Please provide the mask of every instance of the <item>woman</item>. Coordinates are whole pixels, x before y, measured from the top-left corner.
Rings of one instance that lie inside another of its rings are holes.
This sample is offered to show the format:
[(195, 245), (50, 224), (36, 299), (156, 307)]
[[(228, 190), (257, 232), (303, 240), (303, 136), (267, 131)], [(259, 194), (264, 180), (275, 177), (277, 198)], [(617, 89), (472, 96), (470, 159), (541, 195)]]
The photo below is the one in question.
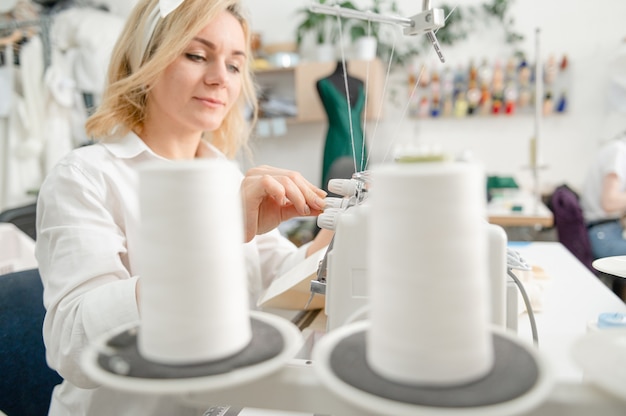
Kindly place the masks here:
[[(170, 6), (163, 0), (140, 0), (131, 14), (114, 50), (102, 103), (87, 123), (87, 134), (100, 140), (96, 144), (75, 150), (62, 160), (48, 176), (40, 190), (37, 225), (38, 233), (36, 252), (45, 289), (44, 300), (47, 311), (43, 330), (48, 362), (65, 380), (53, 393), (50, 415), (128, 415), (183, 414), (175, 399), (111, 391), (97, 385), (85, 375), (80, 366), (81, 354), (96, 337), (139, 319), (137, 300), (141, 293), (141, 278), (135, 273), (138, 218), (137, 169), (142, 163), (158, 159), (231, 158), (245, 145), (249, 127), (242, 114), (242, 107), (256, 103), (248, 62), (251, 58), (249, 28), (237, 0), (186, 0)], [(251, 291), (256, 294), (281, 272), (329, 242), (329, 234), (320, 234), (311, 245), (299, 251), (274, 229), (282, 221), (298, 215), (318, 215), (324, 207), (324, 192), (312, 185), (297, 173), (264, 166), (250, 170), (242, 180), (241, 189), (246, 219), (246, 259)]]
[(626, 134), (622, 134), (604, 145), (599, 151), (589, 168), (582, 191), (581, 204), (587, 224), (588, 232), (594, 258), (599, 258), (626, 254), (626, 241), (625, 234), (621, 219), (626, 212)]

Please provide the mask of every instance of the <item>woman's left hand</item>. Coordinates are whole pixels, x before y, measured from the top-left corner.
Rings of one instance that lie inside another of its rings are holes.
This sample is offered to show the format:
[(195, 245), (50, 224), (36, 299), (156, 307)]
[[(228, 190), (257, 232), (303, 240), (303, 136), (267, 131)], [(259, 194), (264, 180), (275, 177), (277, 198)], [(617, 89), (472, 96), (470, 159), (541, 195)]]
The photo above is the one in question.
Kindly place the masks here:
[(281, 222), (297, 216), (318, 216), (322, 211), (325, 204), (324, 199), (326, 192), (313, 185), (298, 172), (266, 166), (259, 166), (248, 171), (243, 180), (241, 188), (244, 207), (245, 225), (245, 238), (247, 242), (253, 239), (255, 235), (265, 233), (277, 227)]

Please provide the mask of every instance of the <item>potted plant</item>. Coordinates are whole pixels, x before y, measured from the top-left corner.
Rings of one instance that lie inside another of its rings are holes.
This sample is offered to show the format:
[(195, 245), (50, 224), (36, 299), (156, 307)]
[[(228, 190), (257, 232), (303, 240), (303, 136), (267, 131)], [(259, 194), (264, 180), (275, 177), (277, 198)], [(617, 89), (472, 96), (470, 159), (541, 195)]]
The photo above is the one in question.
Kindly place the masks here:
[[(379, 57), (382, 61), (387, 62), (391, 59), (394, 67), (401, 67), (411, 61), (412, 58), (420, 54), (420, 45), (412, 38), (403, 37), (398, 28), (391, 24), (368, 21), (366, 20), (355, 19), (351, 22), (349, 31), (351, 40), (354, 46), (357, 59), (373, 59), (373, 57)], [(406, 16), (400, 9), (396, 0), (372, 0), (371, 5), (361, 10), (379, 14), (393, 16)]]
[(373, 59), (377, 56), (378, 36), (379, 23), (357, 20), (357, 23), (351, 25), (349, 33), (353, 48), (354, 48), (354, 55), (355, 59), (369, 60)]
[[(315, 46), (317, 59), (322, 61), (335, 60), (335, 47), (339, 40), (339, 29), (336, 16), (313, 12), (308, 6), (297, 10), (296, 13), (303, 16), (303, 17), (296, 29), (296, 43), (299, 49), (303, 47), (307, 40), (312, 40)], [(319, 4), (336, 5), (344, 8), (357, 9), (353, 3), (349, 1), (336, 2), (332, 0), (319, 0)]]
[[(351, 41), (353, 45), (356, 59), (368, 60), (373, 59), (377, 56), (377, 48), (380, 38), (381, 23), (357, 19), (351, 19), (349, 26), (349, 32)], [(376, 14), (382, 14), (384, 9), (384, 13), (393, 12), (397, 15), (398, 9), (395, 0), (392, 0), (388, 8), (382, 6), (389, 1), (385, 0), (373, 0), (371, 6), (361, 11), (369, 12)]]

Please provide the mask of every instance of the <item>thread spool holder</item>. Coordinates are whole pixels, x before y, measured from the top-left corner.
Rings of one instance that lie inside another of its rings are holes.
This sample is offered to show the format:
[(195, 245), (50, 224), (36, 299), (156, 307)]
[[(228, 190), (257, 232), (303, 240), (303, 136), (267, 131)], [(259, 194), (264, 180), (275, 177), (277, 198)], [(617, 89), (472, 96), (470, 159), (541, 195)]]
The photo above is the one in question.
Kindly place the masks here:
[[(316, 414), (351, 416), (380, 416), (392, 413), (381, 414), (355, 405), (338, 394), (318, 376), (317, 363), (306, 356), (312, 348), (316, 348), (319, 335), (307, 333), (304, 348), (281, 366), (278, 370), (261, 377), (234, 385), (201, 389), (179, 389), (171, 395), (190, 409), (202, 411), (219, 403), (227, 403), (231, 406)], [(618, 416), (623, 414), (624, 403), (616, 398), (607, 394), (590, 384), (566, 382), (557, 382), (544, 400), (539, 402), (535, 408), (524, 413), (525, 416), (548, 416), (558, 414), (565, 414), (573, 416), (584, 416), (592, 412), (606, 416)], [(453, 415), (444, 409), (420, 409), (411, 414), (416, 416), (425, 415), (432, 416)], [(461, 413), (461, 409), (456, 409), (455, 415), (483, 415), (466, 408), (467, 413)], [(102, 384), (114, 389), (120, 389), (120, 385), (115, 382), (109, 381)]]

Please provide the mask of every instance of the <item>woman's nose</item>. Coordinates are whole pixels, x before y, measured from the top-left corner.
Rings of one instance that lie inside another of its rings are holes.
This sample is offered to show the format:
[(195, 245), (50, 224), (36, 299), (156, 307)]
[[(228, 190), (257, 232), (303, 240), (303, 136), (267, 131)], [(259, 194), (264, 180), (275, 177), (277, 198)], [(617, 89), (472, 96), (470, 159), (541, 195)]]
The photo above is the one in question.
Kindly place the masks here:
[(206, 84), (211, 85), (226, 86), (228, 81), (228, 74), (225, 63), (220, 61), (216, 61), (207, 67), (204, 79)]

